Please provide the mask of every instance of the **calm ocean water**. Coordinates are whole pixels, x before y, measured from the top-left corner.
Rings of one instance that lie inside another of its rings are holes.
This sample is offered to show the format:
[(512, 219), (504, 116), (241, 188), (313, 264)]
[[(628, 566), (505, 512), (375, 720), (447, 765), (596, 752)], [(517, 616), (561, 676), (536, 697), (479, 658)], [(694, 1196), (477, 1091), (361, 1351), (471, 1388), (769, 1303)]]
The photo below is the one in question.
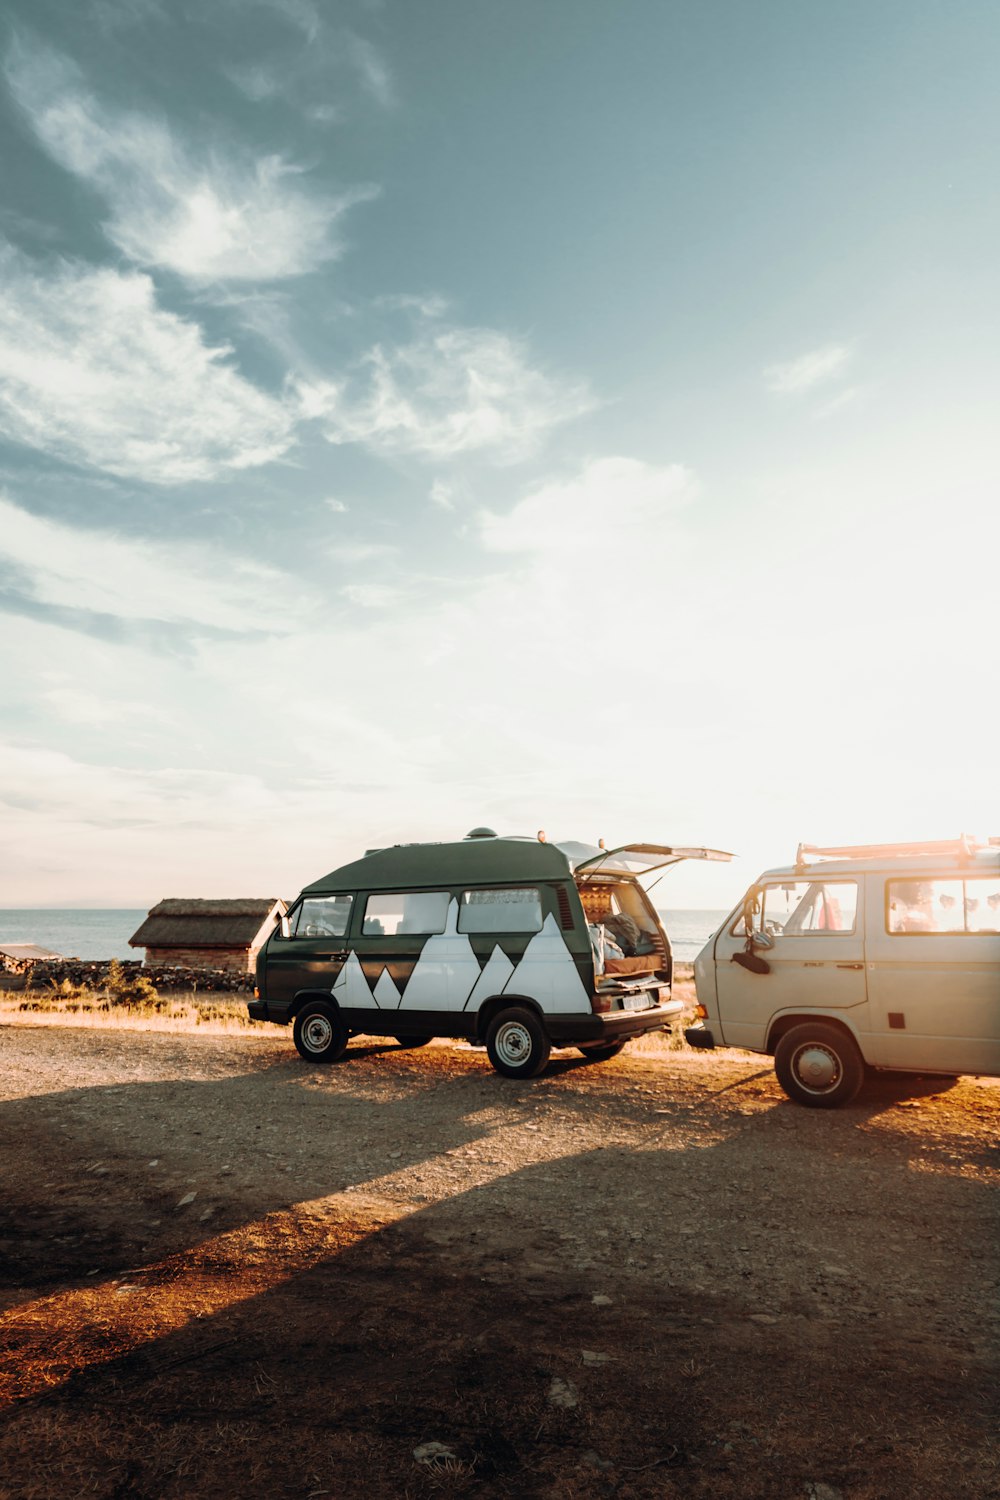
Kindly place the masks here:
[[(145, 910), (119, 909), (72, 910), (0, 909), (0, 943), (34, 943), (65, 956), (83, 959), (142, 958), (142, 950), (129, 949), (128, 939), (140, 926), (146, 915)], [(726, 911), (706, 910), (663, 910), (661, 916), (671, 940), (676, 960), (690, 962), (726, 915)]]
[(659, 914), (670, 939), (675, 961), (692, 962), (709, 937), (714, 933), (728, 914), (728, 909), (681, 909), (675, 910), (659, 909)]
[(64, 956), (85, 959), (142, 959), (142, 950), (129, 949), (128, 938), (136, 932), (146, 916), (146, 910), (117, 909), (45, 910), (41, 909), (0, 909), (0, 943), (34, 943)]

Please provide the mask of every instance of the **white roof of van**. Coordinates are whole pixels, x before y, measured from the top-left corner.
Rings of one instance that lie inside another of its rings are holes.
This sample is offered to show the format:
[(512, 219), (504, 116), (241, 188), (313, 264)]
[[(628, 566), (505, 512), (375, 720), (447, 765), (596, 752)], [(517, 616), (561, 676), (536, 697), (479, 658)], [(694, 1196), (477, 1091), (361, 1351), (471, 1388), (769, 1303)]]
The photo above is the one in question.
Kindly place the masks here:
[(869, 872), (932, 874), (990, 874), (1000, 872), (1000, 838), (983, 843), (964, 837), (958, 840), (934, 841), (908, 844), (828, 847), (800, 845), (796, 863), (767, 870), (760, 878), (798, 880), (811, 876), (818, 878), (832, 878), (837, 875), (854, 875)]

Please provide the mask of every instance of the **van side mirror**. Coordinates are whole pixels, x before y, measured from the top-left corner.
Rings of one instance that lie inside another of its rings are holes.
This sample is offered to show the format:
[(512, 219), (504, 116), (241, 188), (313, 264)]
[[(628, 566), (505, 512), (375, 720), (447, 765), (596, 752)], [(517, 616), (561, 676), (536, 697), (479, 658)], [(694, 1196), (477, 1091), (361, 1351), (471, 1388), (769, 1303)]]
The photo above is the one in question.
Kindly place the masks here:
[(761, 909), (762, 889), (755, 884), (747, 892), (743, 899), (742, 918), (747, 936), (754, 935), (755, 919), (760, 915)]
[(280, 930), (282, 938), (287, 939), (291, 937), (291, 929), (290, 920), (287, 914), (280, 917)]

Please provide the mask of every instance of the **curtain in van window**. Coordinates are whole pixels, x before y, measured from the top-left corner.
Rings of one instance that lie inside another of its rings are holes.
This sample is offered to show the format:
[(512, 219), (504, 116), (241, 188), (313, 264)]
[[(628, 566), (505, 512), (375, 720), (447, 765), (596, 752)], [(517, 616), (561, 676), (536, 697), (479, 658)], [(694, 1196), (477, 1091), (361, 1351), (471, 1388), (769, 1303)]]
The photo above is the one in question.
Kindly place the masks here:
[(497, 888), (462, 892), (459, 907), (458, 932), (468, 934), (509, 932), (539, 932), (542, 926), (542, 914), (540, 892), (535, 888)]
[(362, 928), (364, 936), (381, 936), (442, 934), (445, 930), (450, 899), (449, 892), (406, 892), (373, 895), (367, 900)]
[(944, 878), (929, 880), (889, 880), (888, 885), (887, 929), (890, 934), (905, 933), (945, 934), (991, 932), (1000, 932), (1000, 880), (995, 875), (967, 878)]

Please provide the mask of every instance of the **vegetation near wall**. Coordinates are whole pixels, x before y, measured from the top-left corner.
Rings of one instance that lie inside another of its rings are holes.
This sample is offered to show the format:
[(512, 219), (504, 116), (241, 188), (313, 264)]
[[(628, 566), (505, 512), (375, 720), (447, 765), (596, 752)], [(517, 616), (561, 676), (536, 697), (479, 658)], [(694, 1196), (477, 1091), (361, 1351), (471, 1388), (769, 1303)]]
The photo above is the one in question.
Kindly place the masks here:
[(236, 973), (223, 969), (208, 969), (166, 964), (144, 965), (140, 961), (120, 960), (83, 961), (76, 959), (34, 961), (18, 960), (8, 962), (7, 973), (24, 975), (24, 989), (33, 990), (57, 988), (67, 983), (74, 987), (95, 990), (115, 989), (123, 995), (130, 987), (138, 993), (143, 981), (153, 990), (225, 992), (245, 993), (253, 990), (254, 976), (246, 972)]

